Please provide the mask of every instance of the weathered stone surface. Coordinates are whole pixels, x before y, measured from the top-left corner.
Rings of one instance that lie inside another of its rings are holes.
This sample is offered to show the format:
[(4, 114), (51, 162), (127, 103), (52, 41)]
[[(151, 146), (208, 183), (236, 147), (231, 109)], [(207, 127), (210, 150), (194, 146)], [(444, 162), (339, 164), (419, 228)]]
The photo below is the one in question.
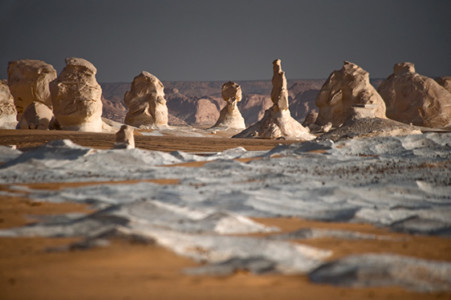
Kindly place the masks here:
[(5, 129), (14, 129), (18, 123), (16, 118), (17, 114), (16, 108), (14, 104), (14, 99), (11, 93), (8, 85), (6, 80), (0, 80), (0, 128)]
[(309, 133), (309, 129), (305, 128), (297, 121), (291, 117), (288, 104), (288, 95), (285, 74), (282, 70), (281, 65), (281, 61), (278, 59), (273, 62), (273, 69), (274, 73), (272, 82), (273, 86), (271, 93), (271, 98), (273, 102), (273, 106), (264, 112), (265, 114), (262, 119), (243, 131), (232, 137), (239, 138), (261, 138), (274, 139), (279, 138), (303, 140), (311, 140), (317, 137)]
[(273, 61), (273, 71), (272, 84), (271, 99), (276, 106), (281, 110), (288, 110), (289, 105), (288, 102), (288, 95), (287, 82), (284, 71), (282, 71), (281, 62), (280, 58)]
[(445, 77), (440, 77), (436, 79), (437, 83), (438, 83), (442, 86), (449, 92), (451, 93), (451, 76), (443, 76)]
[(385, 101), (387, 108), (387, 117), (404, 123), (435, 128), (439, 128), (451, 126), (451, 93), (444, 87), (431, 78), (416, 73), (415, 68), (413, 63), (404, 62), (395, 64), (393, 73), (379, 85), (378, 91)]
[(124, 124), (116, 134), (115, 137), (115, 141), (114, 148), (117, 149), (134, 149), (135, 147), (134, 135), (134, 131), (133, 127)]
[(168, 125), (168, 111), (164, 91), (164, 87), (160, 80), (155, 76), (145, 71), (143, 71), (133, 79), (130, 90), (125, 93), (124, 97), (124, 101), (128, 109), (124, 123), (130, 125), (137, 127), (146, 128), (160, 127)]
[(234, 82), (229, 81), (223, 84), (222, 89), (222, 96), (224, 100), (228, 104), (221, 110), (219, 118), (216, 123), (213, 127), (219, 127), (227, 129), (244, 129), (246, 128), (244, 119), (241, 114), (236, 104), (241, 101), (242, 97), (242, 91), (240, 85)]
[(10, 91), (13, 96), (17, 112), (17, 120), (20, 120), (21, 116), (27, 107), (29, 105), (33, 102), (39, 102), (44, 104), (51, 108), (52, 106), (51, 98), (49, 88), (49, 83), (57, 77), (56, 70), (51, 65), (39, 60), (18, 60), (9, 62), (8, 67), (8, 83)]
[(51, 128), (54, 116), (52, 110), (46, 105), (40, 102), (32, 102), (25, 110), (22, 115), (20, 120), (17, 125), (17, 129), (34, 129), (47, 130)]
[(386, 107), (382, 98), (371, 84), (369, 78), (369, 73), (357, 65), (349, 62), (345, 61), (342, 69), (332, 72), (322, 87), (315, 101), (316, 105), (319, 109), (317, 124), (322, 126), (330, 122), (333, 127), (339, 127), (350, 118), (361, 117), (371, 117), (386, 118), (385, 113)]
[(60, 127), (64, 130), (85, 131), (100, 132), (105, 131), (105, 126), (102, 121), (101, 117), (102, 113), (102, 103), (101, 98), (102, 90), (95, 77), (97, 70), (90, 62), (83, 58), (66, 58), (66, 66), (59, 75), (57, 79), (51, 82), (50, 86), (54, 115)]

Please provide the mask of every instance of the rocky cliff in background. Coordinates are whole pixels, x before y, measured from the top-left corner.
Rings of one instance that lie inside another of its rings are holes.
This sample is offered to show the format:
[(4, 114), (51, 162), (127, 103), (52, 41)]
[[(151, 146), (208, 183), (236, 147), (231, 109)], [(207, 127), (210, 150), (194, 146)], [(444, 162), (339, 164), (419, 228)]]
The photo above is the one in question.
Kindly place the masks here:
[[(168, 81), (163, 82), (169, 111), (169, 125), (176, 125), (213, 126), (218, 119), (220, 111), (225, 105), (221, 95), (221, 87), (224, 82), (220, 81), (209, 81), (197, 82), (179, 81), (175, 82)], [(264, 115), (265, 110), (272, 106), (271, 95), (272, 84), (270, 80), (266, 81), (238, 81), (243, 91), (243, 99), (238, 103), (238, 107), (247, 125), (254, 123)], [(324, 80), (288, 80), (288, 89), (290, 108), (292, 117), (301, 123), (309, 111), (316, 108), (314, 102)], [(127, 111), (123, 101), (125, 92), (129, 89), (131, 83), (101, 83), (103, 94), (102, 98), (103, 106), (103, 116), (118, 122), (123, 122)]]

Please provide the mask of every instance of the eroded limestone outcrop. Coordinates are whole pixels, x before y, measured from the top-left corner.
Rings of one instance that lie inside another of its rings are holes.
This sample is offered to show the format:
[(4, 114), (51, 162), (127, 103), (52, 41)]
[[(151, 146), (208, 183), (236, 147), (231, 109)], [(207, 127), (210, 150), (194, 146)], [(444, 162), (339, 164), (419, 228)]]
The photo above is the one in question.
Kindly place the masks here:
[(50, 87), (53, 109), (56, 120), (62, 130), (84, 131), (99, 132), (105, 131), (106, 127), (101, 118), (102, 112), (102, 102), (101, 100), (102, 90), (95, 77), (97, 70), (92, 63), (84, 59), (71, 57), (66, 59), (66, 66), (59, 75), (57, 79), (50, 83)]
[(264, 112), (265, 114), (262, 119), (240, 133), (234, 136), (236, 138), (262, 138), (273, 139), (280, 138), (304, 140), (311, 140), (315, 138), (315, 136), (309, 133), (308, 129), (304, 127), (298, 122), (292, 118), (289, 110), (287, 84), (285, 74), (282, 70), (281, 65), (281, 60), (278, 59), (273, 62), (273, 72), (271, 98), (273, 102), (273, 106)]
[(40, 102), (32, 102), (25, 110), (22, 115), (20, 120), (17, 125), (17, 129), (36, 129), (43, 130), (54, 129), (53, 126), (54, 118), (53, 111), (46, 105)]
[(126, 125), (122, 125), (120, 129), (117, 132), (115, 136), (115, 140), (114, 149), (135, 149), (134, 131), (133, 127)]
[(387, 117), (407, 124), (411, 123), (415, 125), (436, 128), (451, 127), (451, 93), (444, 87), (446, 83), (442, 86), (431, 78), (416, 73), (414, 63), (404, 62), (395, 64), (393, 73), (379, 85), (378, 91), (385, 101), (387, 108)]
[[(19, 60), (9, 62), (8, 67), (8, 84), (12, 95), (13, 95), (17, 113), (17, 120), (21, 121), (22, 115), (29, 105), (36, 102), (41, 109), (38, 111), (46, 111), (45, 115), (47, 118), (48, 111), (52, 111), (52, 103), (49, 88), (49, 83), (54, 80), (57, 76), (56, 70), (51, 65), (39, 60)], [(35, 122), (36, 120), (42, 114), (32, 114), (35, 110), (31, 108), (28, 114), (28, 120), (24, 120), (24, 123)], [(37, 120), (41, 125), (46, 123), (46, 119), (41, 121)], [(42, 108), (42, 105), (46, 105), (48, 108)]]
[(325, 126), (330, 123), (335, 128), (340, 126), (351, 118), (386, 118), (385, 113), (386, 107), (382, 98), (371, 84), (369, 78), (369, 73), (357, 65), (350, 62), (345, 61), (343, 67), (339, 70), (332, 72), (322, 87), (316, 99), (315, 103), (319, 110), (316, 124), (320, 126)]
[(246, 128), (244, 119), (241, 114), (239, 110), (237, 105), (242, 99), (242, 91), (240, 85), (234, 82), (230, 81), (222, 84), (222, 96), (227, 105), (221, 110), (219, 118), (216, 123), (213, 127), (223, 128), (228, 129), (244, 129)]
[(161, 81), (155, 76), (145, 71), (143, 71), (133, 79), (130, 90), (125, 93), (124, 97), (124, 101), (128, 109), (124, 123), (135, 127), (146, 128), (163, 127), (168, 125), (168, 111), (164, 91), (164, 87)]
[(17, 114), (16, 108), (14, 104), (14, 99), (11, 93), (6, 80), (0, 80), (0, 128), (5, 129), (15, 129), (17, 122), (16, 118)]

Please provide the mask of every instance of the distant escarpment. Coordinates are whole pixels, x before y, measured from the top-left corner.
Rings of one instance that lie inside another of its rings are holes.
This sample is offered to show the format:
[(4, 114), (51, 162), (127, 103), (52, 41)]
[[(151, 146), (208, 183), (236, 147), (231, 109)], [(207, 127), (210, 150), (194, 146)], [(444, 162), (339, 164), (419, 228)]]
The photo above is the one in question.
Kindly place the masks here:
[[(185, 81), (163, 81), (165, 97), (167, 101), (169, 125), (189, 125), (207, 127), (214, 126), (220, 115), (220, 111), (227, 105), (221, 94), (223, 81), (201, 81), (197, 82)], [(271, 95), (272, 84), (270, 80), (262, 81), (238, 81), (237, 83), (241, 86), (243, 97), (237, 105), (247, 125), (254, 123), (263, 117), (265, 111), (272, 106)], [(288, 80), (288, 92), (291, 114), (295, 120), (302, 122), (310, 111), (316, 109), (315, 100), (324, 80)], [(101, 83), (102, 88), (103, 116), (118, 122), (124, 122), (127, 110), (123, 101), (124, 95), (130, 87), (130, 83)]]

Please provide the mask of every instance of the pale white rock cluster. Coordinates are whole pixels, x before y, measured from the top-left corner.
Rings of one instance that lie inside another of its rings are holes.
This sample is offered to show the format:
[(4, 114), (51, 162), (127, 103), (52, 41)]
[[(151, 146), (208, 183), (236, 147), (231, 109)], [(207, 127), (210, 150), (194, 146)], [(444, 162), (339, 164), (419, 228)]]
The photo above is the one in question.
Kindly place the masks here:
[(244, 129), (246, 128), (244, 119), (241, 114), (237, 105), (242, 99), (242, 93), (241, 86), (235, 82), (230, 81), (222, 84), (222, 96), (227, 105), (221, 110), (219, 118), (216, 123), (213, 127), (223, 128), (228, 129)]
[(386, 108), (384, 101), (375, 88), (370, 84), (369, 73), (357, 65), (353, 63), (345, 61), (343, 67), (339, 70), (332, 72), (322, 87), (316, 99), (315, 103), (319, 110), (316, 122), (316, 124), (324, 127), (325, 131), (331, 127), (339, 127), (351, 118), (386, 118), (385, 113)]
[(125, 92), (124, 99), (125, 104), (128, 108), (124, 123), (133, 126), (143, 128), (153, 128), (164, 127), (168, 125), (168, 110), (166, 104), (164, 89), (164, 86), (160, 80), (155, 76), (145, 71), (143, 71), (134, 78), (129, 91)]
[(14, 104), (14, 99), (11, 93), (6, 80), (0, 80), (0, 129), (14, 129), (17, 124), (17, 119), (16, 121), (17, 113), (16, 108)]
[(315, 139), (316, 137), (309, 133), (309, 129), (302, 126), (299, 122), (292, 118), (289, 110), (287, 84), (285, 73), (282, 71), (280, 59), (276, 59), (273, 63), (273, 76), (272, 81), (273, 87), (271, 93), (271, 98), (273, 102), (273, 106), (266, 111), (262, 119), (240, 133), (234, 136), (236, 138), (260, 138), (275, 139), (279, 138), (303, 140), (303, 141)]
[(386, 102), (387, 110), (387, 117), (404, 123), (427, 127), (440, 128), (451, 126), (451, 97), (449, 80), (444, 77), (441, 81), (443, 86), (431, 78), (416, 73), (414, 64), (409, 62), (394, 64), (394, 73), (381, 83), (378, 89), (380, 94)]
[(8, 67), (8, 84), (10, 91), (13, 96), (17, 112), (18, 128), (23, 129), (48, 129), (49, 124), (53, 118), (52, 105), (51, 97), (49, 87), (49, 83), (55, 79), (57, 75), (56, 71), (51, 65), (39, 60), (19, 60), (9, 62)]
[(54, 114), (60, 128), (64, 130), (99, 132), (105, 131), (106, 127), (101, 118), (102, 112), (102, 105), (101, 98), (102, 90), (95, 77), (97, 70), (94, 65), (85, 59), (71, 57), (66, 59), (66, 65), (56, 80), (50, 83), (50, 88)]

